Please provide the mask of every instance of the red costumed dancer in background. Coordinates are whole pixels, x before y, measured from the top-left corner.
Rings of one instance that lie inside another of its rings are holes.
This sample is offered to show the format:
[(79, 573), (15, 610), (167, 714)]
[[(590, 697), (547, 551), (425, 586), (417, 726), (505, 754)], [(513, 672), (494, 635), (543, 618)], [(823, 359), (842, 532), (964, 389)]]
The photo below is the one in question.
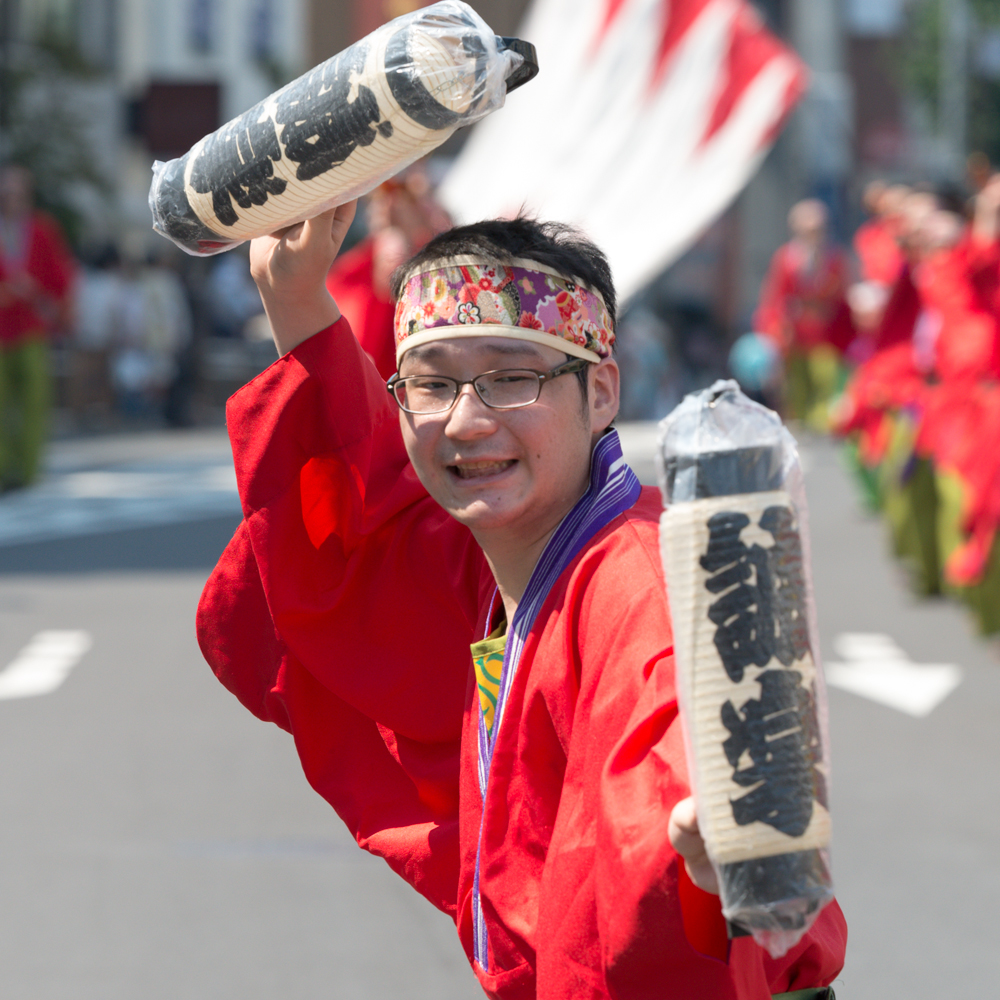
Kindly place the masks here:
[(51, 394), (47, 336), (67, 327), (75, 265), (54, 219), (32, 209), (32, 180), (25, 168), (9, 166), (0, 171), (0, 490), (24, 486), (36, 479), (46, 436)]
[(952, 294), (952, 303), (964, 308), (945, 318), (935, 360), (938, 382), (928, 392), (920, 445), (935, 461), (939, 510), (939, 561), (945, 585), (960, 589), (973, 603), (985, 632), (1000, 631), (1000, 555), (995, 541), (1000, 523), (1000, 297), (1000, 175), (995, 175), (982, 186), (976, 197), (973, 221), (956, 245), (953, 266), (962, 275)]
[(334, 806), (361, 846), (376, 854), (456, 922), (461, 944), (487, 995), (502, 1000), (664, 997), (765, 1000), (777, 992), (825, 986), (840, 972), (847, 932), (837, 904), (828, 905), (800, 944), (774, 960), (748, 936), (729, 941), (690, 796), (676, 696), (672, 629), (658, 548), (659, 492), (642, 486), (625, 463), (612, 421), (618, 409), (619, 376), (613, 357), (615, 292), (604, 255), (572, 231), (523, 219), (481, 223), (437, 236), (394, 281), (398, 373), (386, 387), (323, 284), (353, 211), (349, 205), (252, 245), (252, 264), (282, 358), (230, 400), (227, 416), (245, 519), (206, 585), (199, 611), (200, 646), (220, 679), (255, 714), (292, 732), (308, 780)]
[[(913, 564), (916, 589), (933, 594), (943, 587), (997, 589), (1000, 571), (989, 569), (1000, 512), (1000, 460), (989, 442), (1000, 440), (1000, 416), (997, 290), (999, 281), (996, 230), (1000, 183), (987, 185), (977, 197), (974, 225), (967, 229), (959, 215), (943, 209), (935, 195), (920, 192), (910, 195), (904, 204), (900, 234), (907, 261), (892, 292), (877, 338), (877, 353), (857, 371), (845, 394), (839, 429), (857, 434), (861, 463), (878, 477), (879, 500), (892, 526), (897, 551)], [(1000, 626), (1000, 616), (984, 602), (980, 610), (983, 627), (990, 632)]]
[(846, 254), (827, 240), (827, 210), (820, 201), (806, 200), (795, 205), (788, 216), (792, 239), (776, 251), (762, 289), (760, 302), (753, 321), (755, 329), (773, 339), (784, 353), (786, 369), (785, 403), (789, 417), (806, 421), (820, 429), (827, 428), (829, 403), (841, 387), (844, 370), (842, 360), (844, 352), (855, 336), (846, 296), (851, 274)]
[(856, 336), (849, 348), (848, 359), (855, 366), (869, 359), (877, 348), (878, 333), (881, 328), (887, 305), (906, 267), (906, 261), (902, 246), (902, 209), (910, 193), (909, 189), (900, 185), (889, 187), (877, 180), (866, 187), (863, 203), (871, 218), (856, 231), (853, 242), (860, 269), (860, 281), (849, 288), (848, 299)]
[(910, 192), (905, 186), (899, 185), (888, 187), (883, 182), (874, 182), (865, 189), (864, 205), (871, 218), (856, 231), (853, 242), (860, 266), (861, 281), (877, 283), (890, 289), (898, 279), (904, 263), (903, 253), (899, 244), (901, 223), (900, 214), (904, 203)]

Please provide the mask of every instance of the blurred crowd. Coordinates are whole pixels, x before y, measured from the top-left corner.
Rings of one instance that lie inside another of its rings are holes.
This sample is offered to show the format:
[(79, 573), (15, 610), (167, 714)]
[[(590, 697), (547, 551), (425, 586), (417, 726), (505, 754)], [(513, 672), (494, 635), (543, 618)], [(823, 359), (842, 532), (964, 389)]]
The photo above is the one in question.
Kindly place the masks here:
[[(131, 234), (121, 241), (84, 245), (72, 254), (55, 221), (33, 207), (31, 176), (19, 167), (0, 169), (6, 195), (0, 199), (0, 490), (23, 486), (37, 477), (42, 447), (50, 431), (71, 434), (153, 426), (178, 426), (218, 419), (226, 398), (275, 359), (270, 332), (249, 268), (247, 244), (213, 257), (190, 257), (156, 234)], [(395, 371), (392, 303), (388, 282), (394, 269), (452, 222), (434, 195), (435, 161), (417, 163), (367, 195), (327, 284), (380, 373), (387, 378)], [(645, 419), (666, 413), (687, 393), (726, 373), (726, 337), (706, 303), (678, 302), (656, 282), (623, 310), (619, 358), (625, 376), (622, 419)], [(25, 250), (35, 240), (38, 253)], [(31, 317), (13, 315), (26, 308)]]
[[(623, 371), (622, 420), (662, 416), (688, 392), (731, 370), (750, 395), (811, 427), (843, 436), (869, 505), (885, 513), (898, 554), (909, 564), (918, 591), (959, 595), (975, 608), (984, 632), (1000, 631), (1000, 262), (1000, 176), (974, 160), (968, 193), (873, 182), (863, 196), (868, 217), (847, 248), (831, 238), (827, 209), (817, 200), (799, 202), (789, 215), (790, 239), (774, 255), (749, 332), (727, 350), (725, 336), (710, 312), (673, 301), (662, 283), (655, 283), (632, 301), (620, 320), (619, 358)], [(152, 424), (180, 426), (196, 421), (195, 401), (208, 399), (220, 410), (225, 397), (275, 359), (270, 333), (250, 271), (246, 245), (216, 257), (192, 259), (161, 239), (86, 248), (75, 260), (54, 221), (32, 207), (31, 176), (17, 166), (0, 169), (0, 491), (24, 486), (37, 476), (54, 396), (73, 432)], [(328, 276), (329, 288), (383, 377), (395, 371), (390, 273), (451, 221), (435, 199), (427, 166), (417, 165), (371, 192), (352, 229), (351, 240)]]
[(65, 354), (65, 394), (68, 407), (86, 426), (101, 426), (116, 412), (124, 417), (171, 417), (167, 422), (178, 423), (170, 407), (185, 373), (184, 359), (193, 337), (192, 303), (170, 250), (158, 255), (129, 248), (123, 253), (111, 244), (97, 248), (86, 256), (76, 283), (74, 317)]
[(844, 437), (868, 505), (882, 512), (889, 523), (896, 552), (908, 565), (915, 589), (924, 594), (952, 593), (970, 603), (984, 632), (1000, 632), (1000, 548), (995, 541), (1000, 520), (1000, 177), (974, 158), (969, 173), (971, 193), (876, 182), (864, 192), (868, 220), (855, 232), (852, 254), (829, 239), (825, 206), (813, 200), (797, 204), (789, 217), (791, 240), (775, 253), (754, 320), (755, 332), (737, 340), (729, 359), (733, 372), (754, 395), (794, 419)]
[[(61, 432), (89, 433), (143, 426), (183, 426), (211, 416), (196, 409), (220, 411), (225, 398), (274, 360), (275, 354), (261, 300), (250, 274), (248, 244), (216, 257), (192, 258), (154, 234), (70, 250), (55, 220), (34, 208), (31, 174), (17, 166), (0, 168), (0, 491), (25, 486), (38, 476), (43, 446), (52, 428), (53, 406), (57, 406)], [(395, 369), (389, 278), (394, 268), (452, 222), (434, 199), (426, 167), (418, 165), (382, 185), (366, 198), (346, 251), (331, 270), (329, 285), (364, 346), (386, 379)]]
[[(196, 304), (195, 290), (180, 269), (178, 255), (169, 244), (104, 245), (86, 248), (79, 256), (72, 253), (56, 220), (35, 208), (32, 176), (22, 167), (9, 165), (0, 169), (0, 491), (29, 485), (38, 475), (44, 445), (51, 430), (53, 404), (72, 420), (73, 430), (106, 430), (141, 421), (180, 425), (190, 421), (187, 405), (191, 380)], [(255, 311), (261, 311), (255, 290)]]

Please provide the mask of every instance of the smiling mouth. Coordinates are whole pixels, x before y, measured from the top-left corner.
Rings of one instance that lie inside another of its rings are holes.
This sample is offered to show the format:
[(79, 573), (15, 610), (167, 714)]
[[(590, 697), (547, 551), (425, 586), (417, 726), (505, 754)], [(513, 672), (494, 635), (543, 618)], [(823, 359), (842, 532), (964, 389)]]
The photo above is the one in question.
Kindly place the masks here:
[(492, 461), (470, 462), (449, 466), (450, 470), (461, 479), (474, 479), (492, 475), (505, 471), (514, 465), (516, 460), (504, 460), (502, 461)]

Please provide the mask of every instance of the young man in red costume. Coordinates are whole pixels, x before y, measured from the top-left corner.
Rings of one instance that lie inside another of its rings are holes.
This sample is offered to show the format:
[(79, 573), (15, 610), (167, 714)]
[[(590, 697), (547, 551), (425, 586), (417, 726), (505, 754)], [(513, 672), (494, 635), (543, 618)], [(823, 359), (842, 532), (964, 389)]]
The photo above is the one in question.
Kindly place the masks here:
[(292, 732), (308, 780), (335, 808), (362, 847), (378, 855), (453, 920), (485, 993), (502, 1000), (667, 997), (764, 999), (773, 993), (827, 985), (841, 969), (847, 931), (836, 903), (828, 906), (798, 946), (774, 961), (749, 937), (728, 941), (689, 793), (675, 689), (672, 635), (658, 548), (659, 492), (640, 487), (610, 426), (618, 409), (618, 369), (613, 357), (615, 295), (602, 253), (564, 228), (521, 219), (455, 229), (432, 240), (395, 281), (398, 373), (386, 388), (323, 285), (354, 210), (346, 206), (253, 244), (252, 265), (282, 358), (230, 400), (228, 416), (245, 519), (206, 586), (198, 615), (201, 647), (219, 678), (255, 714)]

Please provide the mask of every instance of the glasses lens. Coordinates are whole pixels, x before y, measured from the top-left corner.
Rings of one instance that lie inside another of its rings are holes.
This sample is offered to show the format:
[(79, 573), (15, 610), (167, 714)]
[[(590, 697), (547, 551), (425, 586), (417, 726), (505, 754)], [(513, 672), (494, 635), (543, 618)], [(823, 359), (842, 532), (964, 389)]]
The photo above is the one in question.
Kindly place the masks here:
[(453, 380), (439, 376), (413, 376), (399, 380), (393, 389), (400, 406), (405, 410), (418, 413), (429, 413), (448, 409), (456, 399), (457, 385)]
[(487, 405), (497, 408), (513, 407), (527, 405), (536, 401), (539, 395), (540, 383), (537, 373), (530, 370), (514, 370), (496, 371), (479, 377), (475, 382), (476, 390)]

